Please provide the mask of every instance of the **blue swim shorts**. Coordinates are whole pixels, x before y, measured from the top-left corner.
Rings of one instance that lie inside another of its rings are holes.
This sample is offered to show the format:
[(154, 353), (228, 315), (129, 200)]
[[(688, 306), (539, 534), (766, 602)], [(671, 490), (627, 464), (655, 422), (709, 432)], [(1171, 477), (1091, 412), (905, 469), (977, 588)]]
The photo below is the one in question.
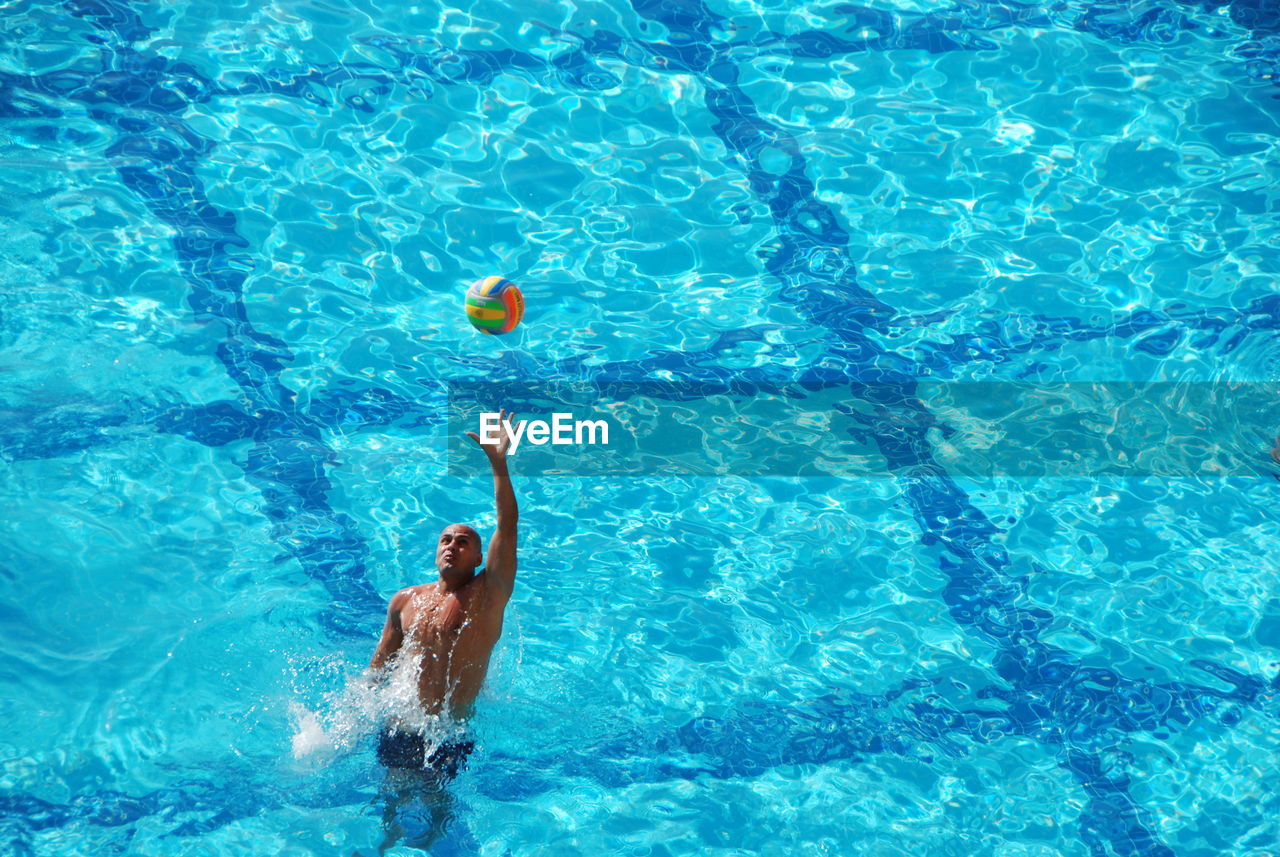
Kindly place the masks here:
[(380, 733), (377, 748), (377, 761), (389, 768), (404, 768), (424, 770), (446, 780), (454, 778), (465, 765), (466, 760), (475, 747), (474, 740), (446, 742), (438, 746), (428, 754), (426, 750), (427, 743), (424, 737), (419, 733), (387, 728)]

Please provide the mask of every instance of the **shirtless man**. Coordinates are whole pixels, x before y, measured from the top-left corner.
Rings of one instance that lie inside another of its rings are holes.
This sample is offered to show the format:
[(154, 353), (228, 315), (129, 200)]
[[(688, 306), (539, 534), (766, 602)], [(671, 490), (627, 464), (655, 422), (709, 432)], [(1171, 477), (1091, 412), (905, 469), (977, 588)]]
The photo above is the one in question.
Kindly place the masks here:
[[(435, 553), (439, 577), (435, 582), (403, 588), (392, 597), (382, 635), (369, 667), (373, 677), (383, 676), (390, 658), (413, 658), (418, 665), (418, 697), (424, 711), (462, 721), (470, 715), (488, 669), (491, 653), (501, 634), (505, 607), (511, 597), (516, 569), (517, 504), (507, 466), (507, 453), (512, 438), (506, 427), (511, 416), (500, 411), (500, 436), (496, 443), (484, 444), (475, 432), (467, 433), (488, 456), (494, 478), (497, 524), (482, 572), (476, 573), (482, 559), (481, 538), (472, 527), (457, 523), (444, 528)], [(470, 740), (443, 744), (426, 757), (424, 736), (389, 726), (379, 734), (378, 761), (390, 768), (424, 769), (446, 779), (453, 777), (475, 745)]]

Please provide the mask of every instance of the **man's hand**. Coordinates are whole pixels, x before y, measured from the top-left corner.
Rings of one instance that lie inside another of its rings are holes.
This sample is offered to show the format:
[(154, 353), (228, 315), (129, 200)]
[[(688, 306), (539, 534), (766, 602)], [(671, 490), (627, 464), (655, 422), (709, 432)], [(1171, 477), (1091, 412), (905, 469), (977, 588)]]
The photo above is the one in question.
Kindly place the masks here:
[[(491, 461), (506, 459), (512, 440), (512, 436), (508, 426), (514, 416), (501, 409), (499, 415), (499, 423), (498, 440), (494, 443), (484, 443), (477, 433), (469, 431), (465, 433), (478, 444)], [(524, 423), (520, 422), (516, 427)]]

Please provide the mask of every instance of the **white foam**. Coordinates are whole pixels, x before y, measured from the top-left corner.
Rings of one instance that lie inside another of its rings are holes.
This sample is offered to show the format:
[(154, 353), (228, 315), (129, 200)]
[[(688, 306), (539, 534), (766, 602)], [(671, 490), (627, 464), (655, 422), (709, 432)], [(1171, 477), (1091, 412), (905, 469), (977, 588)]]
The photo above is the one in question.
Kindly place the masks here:
[(375, 685), (362, 676), (349, 680), (341, 691), (326, 695), (324, 703), (314, 711), (299, 702), (290, 703), (289, 712), (293, 727), (291, 750), (295, 760), (324, 765), (339, 757), (361, 749), (368, 743), (367, 739), (388, 724), (404, 730), (420, 732), (427, 740), (428, 754), (439, 744), (462, 735), (466, 725), (447, 716), (429, 714), (422, 709), (418, 698), (419, 660), (415, 658), (400, 658), (393, 661), (385, 682)]
[(295, 733), (292, 738), (292, 752), (295, 759), (303, 759), (315, 756), (327, 757), (332, 755), (336, 749), (336, 745), (324, 728), (316, 714), (299, 703), (295, 702), (290, 704), (290, 715), (294, 722)]

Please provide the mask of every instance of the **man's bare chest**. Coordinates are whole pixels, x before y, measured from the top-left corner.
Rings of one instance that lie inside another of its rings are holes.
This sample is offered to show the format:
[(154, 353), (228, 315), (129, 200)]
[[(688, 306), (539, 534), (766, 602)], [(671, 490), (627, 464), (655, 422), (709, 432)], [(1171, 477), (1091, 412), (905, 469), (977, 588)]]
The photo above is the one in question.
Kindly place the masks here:
[(430, 592), (413, 598), (402, 618), (407, 637), (433, 648), (443, 644), (453, 645), (462, 640), (482, 635), (488, 623), (482, 592), (470, 592), (461, 594)]

